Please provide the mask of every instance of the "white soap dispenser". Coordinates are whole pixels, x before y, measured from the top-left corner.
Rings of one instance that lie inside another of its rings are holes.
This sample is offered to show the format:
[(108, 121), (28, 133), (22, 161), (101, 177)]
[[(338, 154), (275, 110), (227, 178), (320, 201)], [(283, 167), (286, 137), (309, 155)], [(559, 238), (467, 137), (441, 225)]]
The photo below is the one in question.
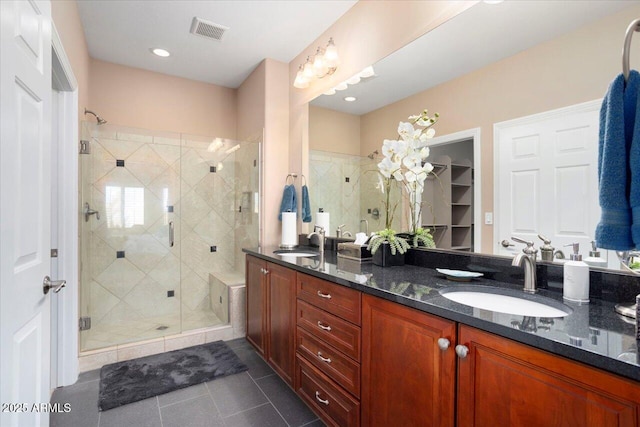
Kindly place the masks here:
[(582, 257), (579, 253), (579, 243), (574, 243), (566, 246), (573, 246), (573, 251), (569, 261), (564, 264), (564, 272), (563, 295), (564, 299), (574, 302), (585, 303), (589, 303), (589, 265), (582, 261)]
[(593, 267), (597, 267), (606, 268), (607, 266), (607, 261), (600, 256), (600, 251), (597, 251), (596, 242), (591, 240), (592, 249), (589, 253), (589, 256), (584, 259), (584, 262)]

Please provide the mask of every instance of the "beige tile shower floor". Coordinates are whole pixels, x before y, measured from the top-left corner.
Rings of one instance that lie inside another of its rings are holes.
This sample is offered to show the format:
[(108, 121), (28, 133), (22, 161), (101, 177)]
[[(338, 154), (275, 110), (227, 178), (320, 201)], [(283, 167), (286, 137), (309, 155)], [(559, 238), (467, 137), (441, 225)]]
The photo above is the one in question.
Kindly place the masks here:
[(216, 326), (223, 323), (211, 310), (190, 312), (185, 314), (182, 319), (178, 316), (163, 316), (120, 322), (116, 324), (102, 324), (98, 322), (89, 329), (80, 333), (81, 351), (89, 351), (116, 345), (152, 339), (170, 335), (174, 335), (191, 330)]

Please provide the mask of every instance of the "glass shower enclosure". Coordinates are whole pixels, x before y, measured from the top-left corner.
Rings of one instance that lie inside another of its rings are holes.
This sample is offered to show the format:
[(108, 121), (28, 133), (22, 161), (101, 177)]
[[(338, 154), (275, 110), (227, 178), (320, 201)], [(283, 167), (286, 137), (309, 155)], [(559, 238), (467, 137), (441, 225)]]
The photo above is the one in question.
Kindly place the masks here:
[(160, 132), (84, 122), (83, 127), (80, 160), (80, 224), (81, 272), (80, 307), (82, 330), (80, 334), (81, 352), (229, 323), (228, 310), (220, 309), (220, 304), (228, 302), (212, 284), (212, 274), (245, 273), (241, 248), (258, 246), (259, 226), (260, 138), (248, 141)]

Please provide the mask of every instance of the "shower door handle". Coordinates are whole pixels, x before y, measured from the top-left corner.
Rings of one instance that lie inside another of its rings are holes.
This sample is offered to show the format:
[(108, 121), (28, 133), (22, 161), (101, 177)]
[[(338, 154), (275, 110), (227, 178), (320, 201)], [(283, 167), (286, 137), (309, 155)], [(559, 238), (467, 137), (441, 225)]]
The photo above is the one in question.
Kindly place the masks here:
[(174, 246), (174, 223), (175, 222), (171, 221), (169, 223), (169, 246), (172, 247)]

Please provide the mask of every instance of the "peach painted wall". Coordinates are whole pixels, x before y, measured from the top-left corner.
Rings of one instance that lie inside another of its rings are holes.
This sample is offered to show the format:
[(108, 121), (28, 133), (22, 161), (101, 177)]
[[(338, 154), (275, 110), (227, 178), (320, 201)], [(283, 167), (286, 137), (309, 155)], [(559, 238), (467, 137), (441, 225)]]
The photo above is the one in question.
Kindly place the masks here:
[(335, 111), (319, 107), (309, 106), (309, 145), (310, 149), (354, 155), (360, 155), (360, 116)]
[(288, 173), (289, 157), (288, 158), (289, 103), (288, 65), (271, 59), (265, 59), (242, 84), (238, 89), (238, 135), (240, 139), (253, 137), (264, 130), (264, 134), (262, 150), (262, 170), (263, 176), (261, 192), (261, 244), (266, 245), (276, 245), (280, 243), (281, 234), (281, 225), (277, 218), (279, 210), (285, 178)]
[[(263, 244), (276, 244), (281, 242), (281, 230), (280, 223), (277, 218), (281, 201), (284, 184), (286, 176), (289, 172), (289, 129), (289, 81), (288, 64), (266, 58), (266, 72), (265, 85), (266, 89), (265, 106), (265, 137), (263, 149), (264, 162), (268, 165), (263, 174), (264, 189), (263, 196), (265, 201), (263, 213), (265, 229)], [(297, 182), (298, 195), (300, 195), (299, 178)]]
[(236, 90), (219, 86), (97, 60), (91, 58), (90, 77), (91, 109), (105, 119), (112, 123), (125, 126), (156, 130), (236, 139)]
[[(362, 116), (362, 155), (380, 147), (383, 139), (395, 135), (397, 122), (426, 108), (442, 115), (436, 127), (438, 136), (477, 127), (481, 128), (482, 203), (480, 208), (484, 212), (493, 210), (493, 124), (498, 122), (597, 99), (603, 97), (611, 80), (622, 71), (620, 57), (626, 28), (632, 20), (640, 16), (640, 6), (636, 6), (516, 55), (383, 108)], [(482, 225), (482, 252), (491, 253), (493, 245), (493, 226)], [(640, 69), (640, 55), (631, 55), (633, 68)]]
[(75, 77), (78, 83), (78, 92), (79, 120), (82, 120), (83, 116), (84, 106), (90, 103), (89, 81), (90, 75), (90, 59), (82, 25), (81, 23), (76, 1), (57, 0), (51, 2), (52, 14), (53, 21), (57, 30), (70, 63)]
[(238, 139), (242, 140), (253, 137), (258, 133), (262, 133), (265, 126), (265, 103), (266, 91), (265, 87), (266, 77), (266, 64), (263, 60), (245, 80), (237, 90), (237, 135)]

